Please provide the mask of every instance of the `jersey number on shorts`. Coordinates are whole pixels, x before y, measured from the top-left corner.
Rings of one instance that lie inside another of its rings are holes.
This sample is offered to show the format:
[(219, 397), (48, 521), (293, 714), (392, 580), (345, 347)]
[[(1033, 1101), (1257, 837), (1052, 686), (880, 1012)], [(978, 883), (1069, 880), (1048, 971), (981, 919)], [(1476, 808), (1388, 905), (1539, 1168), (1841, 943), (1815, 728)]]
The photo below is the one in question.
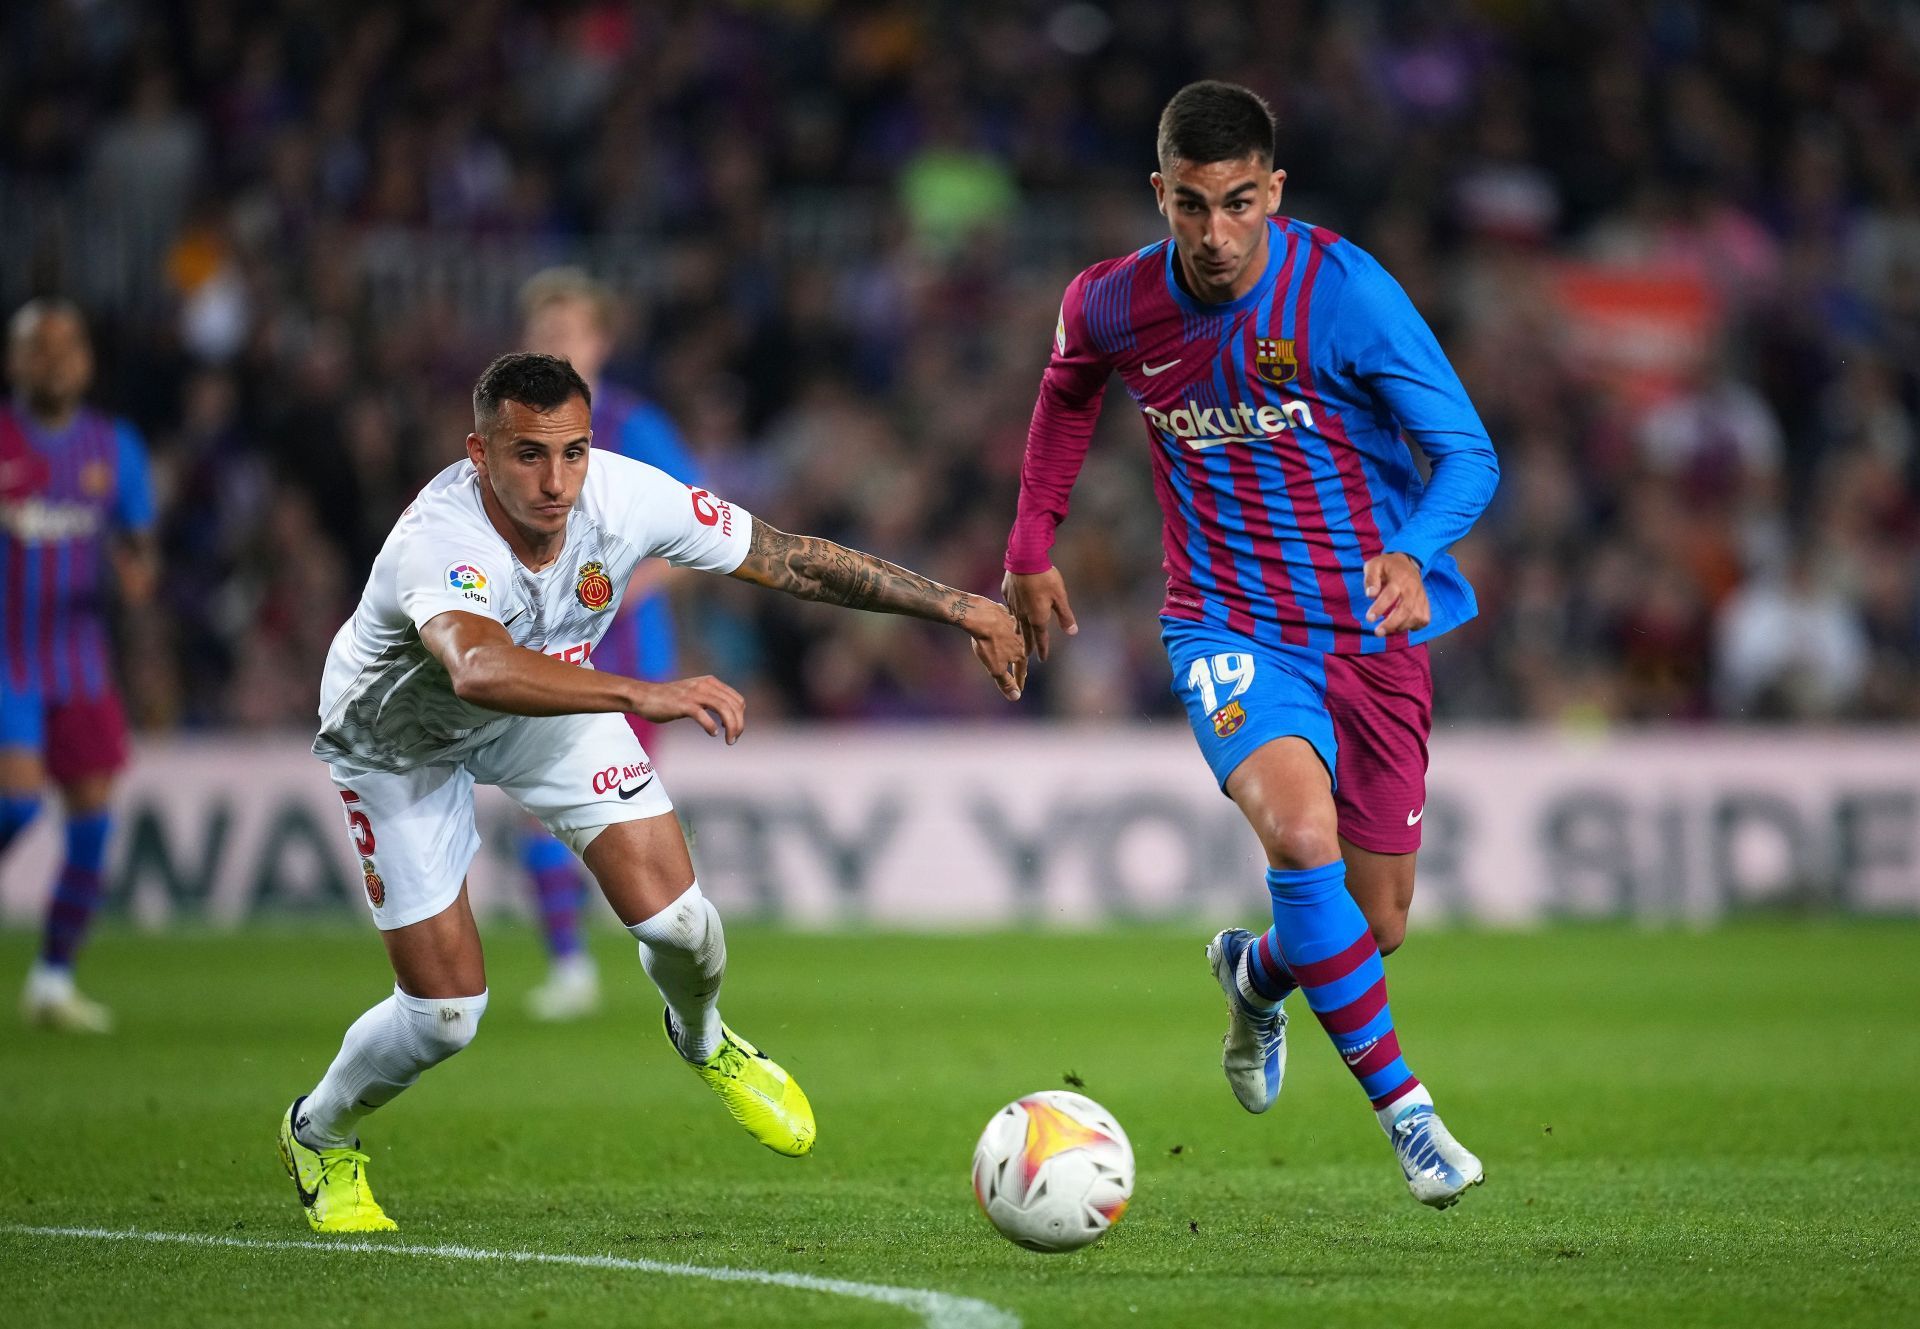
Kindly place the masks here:
[(361, 800), (353, 791), (343, 789), (339, 791), (345, 807), (348, 828), (357, 850), (363, 858), (369, 858), (375, 853), (376, 841), (370, 821), (366, 814), (357, 807)]
[[(1186, 683), (1189, 688), (1197, 691), (1207, 712), (1211, 713), (1244, 693), (1253, 682), (1256, 662), (1251, 654), (1239, 652), (1227, 652), (1196, 659), (1191, 666)], [(1220, 689), (1231, 686), (1231, 690), (1224, 698), (1220, 696)]]

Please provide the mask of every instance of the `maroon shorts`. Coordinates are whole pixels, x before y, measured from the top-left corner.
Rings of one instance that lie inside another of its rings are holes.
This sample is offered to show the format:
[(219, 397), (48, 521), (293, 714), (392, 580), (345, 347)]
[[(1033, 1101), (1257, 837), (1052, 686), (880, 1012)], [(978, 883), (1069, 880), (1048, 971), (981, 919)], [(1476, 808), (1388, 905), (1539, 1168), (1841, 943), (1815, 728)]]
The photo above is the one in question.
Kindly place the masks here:
[(58, 784), (66, 785), (88, 778), (115, 774), (127, 764), (130, 749), (126, 721), (118, 693), (110, 689), (96, 696), (51, 703), (46, 708), (45, 763), (48, 774)]
[(647, 748), (651, 757), (651, 745), (656, 728), (653, 723), (641, 716), (629, 712), (624, 715), (627, 724), (643, 748)]
[(1432, 724), (1432, 685), (1429, 652), (1425, 645), (1372, 655), (1327, 655), (1325, 659), (1325, 704), (1332, 721), (1337, 744), (1336, 799), (1339, 835), (1363, 849), (1382, 854), (1407, 854), (1419, 849), (1426, 796), (1427, 746)]

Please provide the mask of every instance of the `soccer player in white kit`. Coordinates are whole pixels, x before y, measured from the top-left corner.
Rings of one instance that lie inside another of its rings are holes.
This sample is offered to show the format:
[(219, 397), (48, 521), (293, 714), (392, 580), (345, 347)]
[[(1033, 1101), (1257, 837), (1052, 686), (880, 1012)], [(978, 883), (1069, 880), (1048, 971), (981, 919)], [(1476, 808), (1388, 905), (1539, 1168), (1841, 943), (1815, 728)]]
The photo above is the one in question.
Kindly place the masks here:
[(754, 1138), (784, 1156), (807, 1154), (816, 1134), (810, 1104), (790, 1075), (721, 1021), (716, 1002), (727, 958), (720, 917), (701, 892), (673, 807), (623, 712), (661, 723), (685, 717), (732, 744), (744, 729), (744, 698), (712, 676), (656, 684), (592, 670), (591, 656), (638, 561), (651, 556), (833, 604), (915, 616), (960, 627), (1006, 697), (1017, 701), (1026, 671), (1021, 633), (1004, 607), (827, 540), (785, 534), (716, 497), (616, 453), (589, 450), (591, 390), (564, 359), (517, 352), (496, 358), (476, 384), (468, 458), (437, 475), (402, 516), (377, 558), (356, 612), (335, 637), (325, 668), (316, 754), (329, 764), (397, 982), (392, 994), (357, 1019), (321, 1081), (286, 1110), (278, 1133), (282, 1157), (314, 1231), (378, 1231), (396, 1227), (370, 1195), (356, 1124), (470, 1042), (488, 1003), (482, 950), (463, 880), (478, 845), (472, 794), (476, 782), (497, 785), (575, 850), (639, 945), (640, 961), (665, 998), (666, 1036)]

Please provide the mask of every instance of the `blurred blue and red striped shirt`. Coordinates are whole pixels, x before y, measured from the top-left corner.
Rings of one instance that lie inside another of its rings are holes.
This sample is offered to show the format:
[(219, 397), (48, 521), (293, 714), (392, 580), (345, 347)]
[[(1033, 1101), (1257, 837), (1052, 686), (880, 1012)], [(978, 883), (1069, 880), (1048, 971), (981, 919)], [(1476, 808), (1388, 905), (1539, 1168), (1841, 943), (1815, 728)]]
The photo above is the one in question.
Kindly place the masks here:
[[(696, 487), (701, 484), (697, 468), (670, 419), (661, 409), (619, 385), (604, 383), (596, 389), (592, 408), (594, 444), (656, 467), (681, 482)], [(593, 663), (597, 669), (650, 681), (665, 681), (677, 675), (677, 646), (675, 629), (666, 595), (656, 588), (624, 600), (616, 619), (594, 651)]]
[(0, 649), (0, 690), (41, 694), (51, 701), (98, 696), (111, 687), (106, 610), (110, 572), (109, 539), (117, 533), (142, 534), (153, 528), (154, 504), (146, 456), (140, 437), (129, 424), (84, 407), (62, 431), (48, 432), (19, 403), (0, 404), (0, 625), (4, 625), (4, 649)]
[[(1405, 292), (1368, 253), (1330, 231), (1288, 218), (1271, 218), (1266, 266), (1254, 288), (1228, 304), (1201, 304), (1176, 282), (1171, 239), (1086, 269), (1069, 285), (1029, 433), (1018, 508), (1004, 566), (1017, 574), (1043, 571), (1092, 435), (1106, 382), (1116, 371), (1142, 413), (1150, 441), (1168, 579), (1164, 616), (1219, 625), (1274, 644), (1347, 655), (1393, 649), (1433, 638), (1475, 615), (1475, 595), (1446, 548), (1463, 536), (1491, 499), (1500, 474), (1493, 447), (1456, 374)], [(1422, 567), (1433, 620), (1418, 632), (1382, 639), (1365, 622), (1364, 562), (1386, 550), (1407, 553)], [(1432, 478), (1423, 481), (1407, 441), (1427, 455)]]

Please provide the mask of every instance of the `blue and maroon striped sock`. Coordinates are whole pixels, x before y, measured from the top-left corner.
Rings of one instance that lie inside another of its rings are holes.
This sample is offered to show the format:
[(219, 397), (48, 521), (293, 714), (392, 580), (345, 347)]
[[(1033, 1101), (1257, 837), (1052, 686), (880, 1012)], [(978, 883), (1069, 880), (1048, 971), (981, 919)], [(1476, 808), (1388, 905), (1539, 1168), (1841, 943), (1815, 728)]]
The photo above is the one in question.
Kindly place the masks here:
[(13, 841), (34, 819), (38, 812), (41, 801), (38, 795), (0, 794), (0, 853), (4, 853)]
[(559, 840), (542, 832), (527, 834), (522, 843), (522, 862), (533, 879), (542, 927), (550, 957), (556, 960), (579, 954), (583, 949), (580, 927), (580, 915), (585, 902), (585, 886), (570, 850)]
[(1241, 993), (1256, 1005), (1269, 1006), (1277, 1005), (1300, 986), (1283, 958), (1278, 929), (1270, 927), (1247, 948), (1240, 978)]
[(40, 957), (45, 965), (69, 970), (104, 895), (105, 855), (111, 817), (105, 810), (93, 813), (68, 817), (66, 824), (66, 855), (47, 914)]
[(1299, 871), (1269, 869), (1266, 876), (1273, 907), (1273, 936), (1279, 943), (1282, 961), (1302, 989), (1311, 1008), (1378, 1112), (1421, 1090), (1400, 1051), (1389, 1008), (1383, 963), (1365, 916), (1345, 888), (1345, 862), (1338, 861)]

